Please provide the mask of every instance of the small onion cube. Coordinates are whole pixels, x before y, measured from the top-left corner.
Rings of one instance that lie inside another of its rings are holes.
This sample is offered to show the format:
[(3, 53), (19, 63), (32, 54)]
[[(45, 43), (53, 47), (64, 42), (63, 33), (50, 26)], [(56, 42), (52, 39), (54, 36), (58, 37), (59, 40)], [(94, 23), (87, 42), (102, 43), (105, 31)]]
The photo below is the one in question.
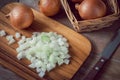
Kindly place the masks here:
[(9, 45), (14, 43), (16, 41), (13, 39), (11, 39), (8, 44), (9, 44)]
[(33, 68), (37, 67), (34, 65), (36, 64), (31, 63), (33, 64), (28, 65), (28, 67)]
[(19, 54), (18, 52), (17, 59), (19, 60), (25, 57), (25, 53), (24, 52), (20, 52)]
[(6, 36), (7, 41), (8, 39), (8, 43), (9, 45), (14, 43), (15, 42), (15, 38), (14, 40), (13, 35), (8, 35), (9, 36)]
[(0, 30), (0, 36), (2, 37), (6, 35), (6, 32), (4, 30)]
[(64, 61), (65, 64), (69, 64), (70, 62), (70, 60), (66, 59)]
[(40, 71), (40, 73), (38, 74), (41, 78), (42, 77), (46, 74), (45, 73), (44, 71)]
[(17, 39), (21, 37), (20, 33), (18, 31), (17, 33), (16, 31), (15, 36)]
[(22, 40), (25, 40), (26, 38), (26, 36), (22, 36)]
[(38, 73), (42, 71), (43, 70), (39, 67), (37, 67), (36, 70)]

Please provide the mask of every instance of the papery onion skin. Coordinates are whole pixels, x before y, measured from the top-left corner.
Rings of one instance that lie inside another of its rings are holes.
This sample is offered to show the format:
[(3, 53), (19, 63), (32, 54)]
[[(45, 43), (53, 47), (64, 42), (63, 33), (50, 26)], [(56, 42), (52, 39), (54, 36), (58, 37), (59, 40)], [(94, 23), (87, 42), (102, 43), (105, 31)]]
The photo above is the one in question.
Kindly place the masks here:
[(105, 16), (106, 12), (106, 6), (104, 2), (100, 0), (84, 0), (78, 7), (78, 4), (75, 6), (77, 9), (81, 18), (84, 19), (94, 19), (99, 18)]
[(60, 0), (40, 0), (39, 4), (40, 12), (41, 12), (45, 15), (48, 16), (52, 16), (56, 15), (59, 11), (61, 6)]
[(8, 17), (12, 26), (15, 28), (20, 29), (24, 29), (29, 27), (32, 23), (34, 19), (34, 16), (32, 11), (31, 8), (30, 8), (23, 4), (19, 3), (14, 7), (13, 8), (8, 15), (5, 16)]

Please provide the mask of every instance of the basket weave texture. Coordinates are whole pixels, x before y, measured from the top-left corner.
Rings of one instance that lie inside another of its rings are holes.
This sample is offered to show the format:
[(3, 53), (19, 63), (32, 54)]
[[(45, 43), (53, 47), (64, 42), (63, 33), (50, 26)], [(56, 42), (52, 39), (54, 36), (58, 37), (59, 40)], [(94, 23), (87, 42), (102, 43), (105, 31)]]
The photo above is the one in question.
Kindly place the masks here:
[(107, 12), (106, 16), (100, 18), (87, 20), (78, 19), (78, 17), (81, 17), (76, 13), (75, 12), (75, 7), (74, 9), (75, 4), (70, 1), (72, 0), (61, 0), (61, 2), (66, 13), (70, 21), (73, 26), (73, 29), (74, 27), (75, 31), (80, 32), (88, 32), (101, 29), (107, 27), (108, 27), (114, 23), (115, 21), (119, 19), (120, 15), (120, 11), (117, 0), (104, 0), (105, 3), (107, 7)]

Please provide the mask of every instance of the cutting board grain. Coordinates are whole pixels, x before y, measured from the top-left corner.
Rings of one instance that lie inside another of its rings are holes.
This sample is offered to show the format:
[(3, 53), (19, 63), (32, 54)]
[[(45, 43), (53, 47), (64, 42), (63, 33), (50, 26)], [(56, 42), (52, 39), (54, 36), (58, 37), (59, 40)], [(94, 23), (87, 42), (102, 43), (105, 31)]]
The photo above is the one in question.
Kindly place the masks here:
[[(17, 5), (19, 3), (12, 3), (7, 5), (0, 10), (0, 30), (2, 29), (6, 31), (7, 33), (7, 35), (15, 35), (16, 32), (20, 32), (23, 35), (27, 37), (29, 37), (33, 34), (31, 33), (36, 31), (43, 32), (49, 32), (51, 31), (59, 33), (57, 34), (62, 34), (63, 36), (67, 38), (70, 45), (69, 49), (69, 53), (71, 56), (70, 60), (71, 60), (70, 64), (68, 65), (63, 64), (62, 66), (57, 67), (51, 71), (46, 73), (45, 78), (49, 80), (70, 80), (74, 74), (75, 74), (78, 69), (83, 63), (88, 56), (89, 56), (91, 49), (91, 45), (88, 39), (87, 39), (83, 36), (81, 34), (77, 33), (74, 31), (56, 21), (49, 18), (43, 15), (43, 14), (32, 9), (34, 14), (35, 18), (31, 26), (28, 28), (24, 30), (19, 30), (14, 28), (10, 25), (9, 20), (4, 16), (9, 13), (12, 8), (13, 7)], [(34, 69), (30, 69), (28, 66), (30, 63), (27, 59), (17, 60), (16, 56), (17, 54), (16, 50), (15, 50), (18, 46), (17, 42), (18, 40), (13, 44), (12, 45), (8, 45), (8, 43), (5, 37), (0, 37), (0, 64), (1, 64), (6, 67), (10, 69), (22, 77), (28, 80), (41, 80), (44, 78), (39, 78), (37, 74)]]

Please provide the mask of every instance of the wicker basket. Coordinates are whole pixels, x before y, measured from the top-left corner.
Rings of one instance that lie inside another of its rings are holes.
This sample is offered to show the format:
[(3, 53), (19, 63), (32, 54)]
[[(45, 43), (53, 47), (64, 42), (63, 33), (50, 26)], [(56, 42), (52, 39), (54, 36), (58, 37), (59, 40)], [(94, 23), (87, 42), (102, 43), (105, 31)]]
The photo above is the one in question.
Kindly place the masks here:
[(74, 29), (78, 32), (89, 32), (94, 30), (98, 30), (104, 28), (104, 27), (108, 27), (113, 24), (113, 22), (117, 20), (120, 16), (120, 12), (117, 0), (104, 0), (107, 7), (107, 12), (106, 16), (105, 16), (101, 18), (94, 19), (88, 20), (84, 20), (80, 19), (80, 15), (79, 17), (77, 10), (76, 11), (74, 6), (75, 4), (70, 1), (72, 0), (61, 0), (61, 2), (69, 19), (72, 24)]

